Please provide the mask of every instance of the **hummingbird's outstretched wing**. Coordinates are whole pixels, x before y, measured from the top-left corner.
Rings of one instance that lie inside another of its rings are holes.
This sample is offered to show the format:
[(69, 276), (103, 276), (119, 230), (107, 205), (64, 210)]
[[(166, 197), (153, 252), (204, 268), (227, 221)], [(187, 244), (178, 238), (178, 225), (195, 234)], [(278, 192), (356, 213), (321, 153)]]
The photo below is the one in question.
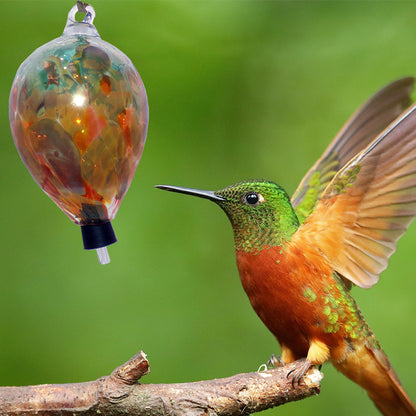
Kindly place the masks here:
[(366, 288), (370, 287), (378, 281), (379, 275), (387, 266), (389, 257), (396, 250), (396, 242), (404, 233), (416, 215), (416, 103), (386, 128), (378, 137), (339, 171), (324, 191), (313, 213), (292, 237), (298, 241), (314, 245), (327, 259), (334, 269), (345, 278), (359, 286)]
[(355, 112), (334, 139), (321, 157), (308, 172), (299, 185), (292, 198), (292, 204), (301, 223), (312, 213), (323, 191), (338, 171), (349, 161), (361, 151), (386, 127), (411, 104), (410, 95), (413, 88), (414, 78), (408, 77), (394, 81), (376, 93)]

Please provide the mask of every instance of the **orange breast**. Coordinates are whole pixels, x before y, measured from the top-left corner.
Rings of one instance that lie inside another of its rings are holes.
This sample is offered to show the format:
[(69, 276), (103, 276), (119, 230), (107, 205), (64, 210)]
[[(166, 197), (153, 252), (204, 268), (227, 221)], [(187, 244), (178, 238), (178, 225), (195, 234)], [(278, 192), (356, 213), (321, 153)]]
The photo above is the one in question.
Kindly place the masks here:
[(283, 344), (292, 350), (296, 358), (306, 357), (308, 351), (310, 339), (317, 338), (333, 349), (343, 344), (343, 332), (339, 325), (334, 327), (331, 323), (336, 315), (329, 316), (327, 305), (331, 289), (337, 283), (332, 275), (332, 270), (328, 263), (312, 248), (302, 247), (302, 250), (289, 243), (284, 247), (271, 247), (256, 253), (249, 253), (242, 251), (237, 252), (237, 263), (242, 283), (254, 309), (264, 323), (282, 345)]

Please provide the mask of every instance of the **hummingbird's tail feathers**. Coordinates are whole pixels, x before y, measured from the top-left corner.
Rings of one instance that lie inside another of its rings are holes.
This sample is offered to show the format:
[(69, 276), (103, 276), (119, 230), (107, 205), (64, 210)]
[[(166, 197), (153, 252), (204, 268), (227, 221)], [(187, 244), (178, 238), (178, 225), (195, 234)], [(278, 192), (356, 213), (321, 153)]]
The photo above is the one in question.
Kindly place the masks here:
[(366, 390), (369, 396), (381, 413), (385, 416), (416, 416), (416, 408), (412, 401), (403, 388), (387, 357), (381, 349), (377, 349), (371, 345), (360, 344), (356, 343), (353, 351), (349, 352), (345, 360), (341, 362), (333, 362), (335, 368)]
[(395, 397), (394, 401), (389, 401), (378, 391), (374, 393), (367, 392), (374, 402), (379, 410), (386, 415), (402, 415), (416, 416), (416, 408), (411, 399), (404, 390), (398, 377), (391, 365), (387, 357), (382, 350), (373, 349), (369, 349), (370, 354), (372, 354), (376, 363), (380, 367), (380, 371), (385, 373), (389, 382), (389, 388), (393, 390)]

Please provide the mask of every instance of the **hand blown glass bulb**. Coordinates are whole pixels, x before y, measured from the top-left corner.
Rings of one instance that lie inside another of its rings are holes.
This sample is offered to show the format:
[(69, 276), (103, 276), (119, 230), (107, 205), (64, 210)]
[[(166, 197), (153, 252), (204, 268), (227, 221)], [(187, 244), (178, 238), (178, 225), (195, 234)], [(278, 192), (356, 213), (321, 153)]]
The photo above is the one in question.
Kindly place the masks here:
[(43, 190), (73, 222), (81, 226), (85, 249), (96, 249), (102, 264), (109, 262), (106, 246), (117, 241), (110, 222), (115, 216), (121, 201), (128, 189), (141, 156), (146, 138), (148, 119), (148, 105), (144, 85), (137, 71), (128, 57), (112, 45), (102, 40), (93, 24), (95, 13), (93, 7), (81, 3), (86, 17), (81, 23), (74, 20), (78, 7), (74, 6), (69, 13), (67, 23), (62, 36), (38, 48), (23, 62), (18, 70), (11, 89), (9, 108), (10, 125), (16, 146), (22, 160), (34, 179)]

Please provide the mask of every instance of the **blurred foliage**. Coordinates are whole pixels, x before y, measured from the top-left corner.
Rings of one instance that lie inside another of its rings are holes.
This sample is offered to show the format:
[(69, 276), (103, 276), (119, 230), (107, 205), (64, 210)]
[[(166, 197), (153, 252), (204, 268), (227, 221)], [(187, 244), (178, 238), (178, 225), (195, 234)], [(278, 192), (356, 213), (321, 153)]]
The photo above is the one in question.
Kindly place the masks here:
[[(95, 24), (103, 39), (119, 47), (132, 59), (146, 85), (150, 107), (150, 123), (145, 151), (131, 187), (113, 224), (120, 242), (109, 248), (112, 261), (109, 266), (99, 266), (94, 252), (83, 252), (80, 232), (38, 188), (20, 160), (13, 143), (8, 122), (8, 93), (18, 65), (36, 48), (62, 33), (68, 11), (76, 1), (0, 1), (3, 22), (0, 27), (2, 64), (0, 99), (2, 216), (0, 314), (0, 384), (15, 385), (85, 381), (107, 374), (141, 348), (149, 355), (152, 372), (143, 382), (178, 382), (220, 377), (256, 369), (274, 353), (279, 354), (279, 347), (252, 310), (240, 284), (235, 264), (231, 229), (224, 214), (210, 202), (155, 190), (153, 184), (164, 183), (215, 190), (238, 180), (259, 177), (275, 180), (291, 192), (351, 113), (376, 90), (393, 79), (416, 74), (415, 25), (416, 2), (323, 2), (238, 0), (194, 1), (91, 1), (96, 11)], [(401, 242), (379, 284), (370, 291), (353, 290), (363, 312), (384, 347), (410, 395), (416, 398), (413, 360), (416, 343), (414, 257), (416, 230), (414, 225)], [(378, 414), (364, 392), (327, 365), (321, 396), (265, 412), (270, 415), (333, 414)]]

